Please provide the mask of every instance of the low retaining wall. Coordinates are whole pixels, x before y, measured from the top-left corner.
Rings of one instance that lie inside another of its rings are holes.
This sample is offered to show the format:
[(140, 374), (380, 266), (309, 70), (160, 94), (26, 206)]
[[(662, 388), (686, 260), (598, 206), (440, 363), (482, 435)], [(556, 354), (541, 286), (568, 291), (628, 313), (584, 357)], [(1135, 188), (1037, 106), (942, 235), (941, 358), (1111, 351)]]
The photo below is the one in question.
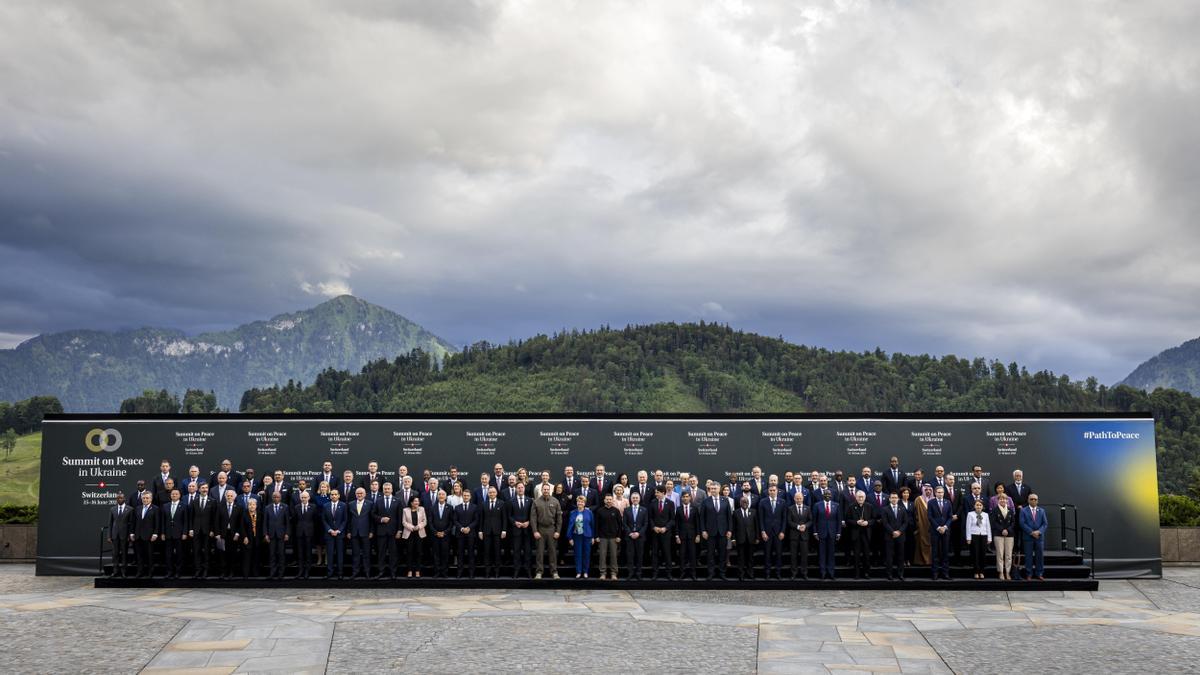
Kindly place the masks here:
[(1194, 527), (1164, 527), (1160, 529), (1162, 559), (1164, 563), (1200, 562), (1200, 528)]
[(35, 562), (37, 546), (37, 524), (0, 524), (0, 562)]

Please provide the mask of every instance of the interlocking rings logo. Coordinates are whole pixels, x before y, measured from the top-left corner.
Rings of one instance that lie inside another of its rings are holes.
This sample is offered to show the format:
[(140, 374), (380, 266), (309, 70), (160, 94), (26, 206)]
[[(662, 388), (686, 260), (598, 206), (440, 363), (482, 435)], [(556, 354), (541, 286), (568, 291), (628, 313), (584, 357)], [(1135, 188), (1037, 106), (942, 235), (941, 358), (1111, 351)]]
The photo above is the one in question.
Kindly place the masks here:
[(122, 444), (122, 436), (119, 431), (113, 428), (101, 429), (97, 427), (87, 432), (85, 439), (85, 445), (87, 449), (94, 453), (105, 452), (115, 452)]

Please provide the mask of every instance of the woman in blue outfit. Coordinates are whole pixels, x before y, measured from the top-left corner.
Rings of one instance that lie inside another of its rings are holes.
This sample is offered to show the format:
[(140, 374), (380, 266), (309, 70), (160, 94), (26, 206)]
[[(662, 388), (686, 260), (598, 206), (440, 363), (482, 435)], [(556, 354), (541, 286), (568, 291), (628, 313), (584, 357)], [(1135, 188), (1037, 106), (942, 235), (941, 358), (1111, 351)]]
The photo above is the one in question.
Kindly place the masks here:
[(593, 540), (593, 514), (586, 506), (586, 499), (580, 495), (576, 500), (577, 509), (571, 512), (568, 521), (569, 544), (573, 549), (577, 574), (575, 578), (588, 578), (588, 572), (590, 568), (590, 553)]

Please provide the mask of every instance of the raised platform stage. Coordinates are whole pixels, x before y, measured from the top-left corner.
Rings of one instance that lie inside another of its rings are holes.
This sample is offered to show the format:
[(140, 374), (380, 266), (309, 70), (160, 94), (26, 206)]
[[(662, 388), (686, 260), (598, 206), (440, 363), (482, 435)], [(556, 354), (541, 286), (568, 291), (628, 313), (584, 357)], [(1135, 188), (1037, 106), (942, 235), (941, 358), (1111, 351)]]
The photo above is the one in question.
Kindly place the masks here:
[(988, 568), (986, 580), (974, 580), (972, 568), (960, 565), (950, 567), (951, 580), (933, 581), (928, 566), (911, 566), (905, 569), (905, 581), (888, 581), (882, 567), (873, 568), (871, 579), (854, 579), (851, 569), (839, 555), (838, 579), (831, 581), (819, 580), (816, 565), (810, 566), (809, 580), (789, 580), (786, 564), (784, 580), (764, 579), (761, 565), (755, 568), (756, 579), (738, 580), (735, 568), (730, 568), (729, 580), (706, 580), (707, 567), (702, 565), (698, 570), (698, 580), (665, 579), (629, 581), (624, 576), (628, 571), (622, 568), (620, 580), (574, 579), (574, 566), (564, 565), (559, 568), (560, 579), (513, 578), (509, 568), (498, 578), (457, 578), (453, 570), (448, 578), (435, 578), (427, 574), (420, 578), (399, 577), (395, 579), (325, 579), (323, 569), (313, 568), (311, 579), (294, 579), (294, 565), (283, 580), (275, 580), (259, 577), (224, 579), (193, 579), (186, 575), (179, 579), (166, 579), (159, 576), (144, 579), (110, 577), (111, 569), (106, 567), (104, 576), (95, 577), (95, 588), (288, 588), (307, 589), (330, 588), (387, 588), (419, 590), (440, 588), (483, 589), (514, 589), (727, 590), (926, 590), (1033, 591), (1098, 591), (1098, 581), (1091, 577), (1091, 570), (1076, 553), (1062, 551), (1047, 551), (1045, 557), (1045, 581), (997, 580), (994, 567)]

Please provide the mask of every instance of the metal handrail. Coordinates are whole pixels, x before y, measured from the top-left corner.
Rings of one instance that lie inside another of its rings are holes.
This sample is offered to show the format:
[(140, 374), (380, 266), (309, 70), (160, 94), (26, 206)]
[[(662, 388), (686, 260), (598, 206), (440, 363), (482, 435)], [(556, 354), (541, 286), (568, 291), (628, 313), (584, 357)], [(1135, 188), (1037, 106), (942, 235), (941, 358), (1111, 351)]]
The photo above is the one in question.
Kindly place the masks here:
[[(1095, 579), (1095, 530), (1087, 526), (1081, 526), (1077, 534), (1076, 552), (1082, 556), (1085, 552), (1090, 554), (1090, 577)], [(1089, 539), (1090, 546), (1086, 548), (1081, 545), (1084, 531), (1086, 531)]]
[[(1055, 506), (1059, 507), (1060, 519), (1059, 527), (1060, 531), (1060, 550), (1070, 550), (1067, 532), (1071, 532), (1078, 545), (1079, 537), (1078, 510), (1075, 504), (1068, 503), (1046, 503), (1041, 506), (1048, 509)], [(1071, 520), (1071, 527), (1067, 526), (1067, 522), (1068, 509), (1070, 510)]]
[(100, 539), (98, 559), (98, 576), (104, 576), (104, 562), (105, 544), (107, 540), (106, 534), (108, 531), (108, 526), (102, 526), (100, 529)]

